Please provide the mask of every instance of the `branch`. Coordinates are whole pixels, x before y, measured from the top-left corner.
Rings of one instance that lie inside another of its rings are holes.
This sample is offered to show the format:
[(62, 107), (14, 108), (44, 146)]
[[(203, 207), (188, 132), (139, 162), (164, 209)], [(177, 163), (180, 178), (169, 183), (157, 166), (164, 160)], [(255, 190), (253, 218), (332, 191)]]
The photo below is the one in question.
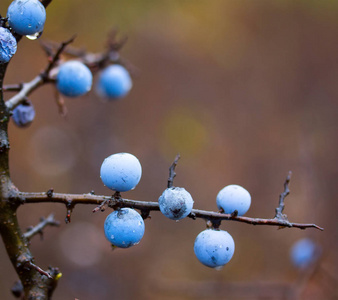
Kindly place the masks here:
[[(63, 53), (74, 57), (81, 58), (86, 55), (87, 52), (86, 51), (84, 48), (80, 48), (72, 46), (68, 46), (64, 51)], [(44, 41), (46, 40), (40, 42), (40, 43), (43, 49), (47, 54), (51, 54), (53, 51), (53, 49), (55, 49), (59, 47), (59, 43), (58, 43), (54, 41)]]
[[(7, 253), (21, 281), (26, 299), (48, 299), (47, 295), (51, 294), (56, 286), (57, 282), (61, 275), (57, 272), (53, 273), (44, 271), (36, 265), (34, 263), (33, 257), (28, 247), (28, 241), (22, 233), (17, 220), (16, 211), (18, 205), (15, 201), (15, 188), (13, 187), (9, 188), (2, 186), (0, 208), (0, 230)], [(12, 185), (9, 181), (6, 185)], [(42, 274), (48, 277), (41, 276)], [(3, 177), (0, 179), (3, 181)]]
[(6, 91), (10, 90), (11, 91), (17, 90), (19, 87), (19, 93), (14, 96), (7, 101), (6, 100), (6, 105), (9, 110), (13, 109), (18, 105), (26, 98), (35, 90), (40, 86), (41, 86), (52, 81), (51, 74), (53, 69), (56, 65), (59, 60), (61, 54), (68, 45), (75, 40), (75, 36), (70, 39), (60, 44), (56, 52), (53, 56), (49, 58), (49, 63), (46, 67), (44, 71), (33, 79), (32, 81), (18, 85), (13, 85), (5, 86), (4, 89)]
[(8, 92), (18, 92), (22, 89), (23, 85), (21, 84), (12, 84), (10, 85), (6, 85), (3, 87), (3, 91)]
[[(17, 218), (17, 209), (19, 205), (14, 199), (17, 192), (18, 192), (10, 178), (9, 171), (9, 163), (8, 156), (9, 152), (8, 127), (8, 123), (10, 111), (3, 100), (3, 81), (7, 64), (0, 64), (0, 143), (0, 232), (5, 248), (13, 266), (19, 277), (23, 287), (23, 292), (25, 295), (25, 299), (47, 299), (47, 296), (51, 295), (56, 287), (57, 281), (60, 276), (52, 279), (41, 276), (43, 271), (33, 263), (33, 257), (28, 247), (28, 242), (21, 230)], [(23, 87), (23, 89), (28, 87)]]
[[(119, 203), (122, 198), (120, 192), (116, 191), (114, 195), (110, 198), (105, 200), (99, 205), (94, 209), (93, 208), (93, 212), (96, 212), (100, 210), (101, 212), (105, 211), (105, 206), (111, 204), (112, 202), (112, 200), (116, 200), (117, 203)], [(93, 193), (91, 192), (91, 194), (95, 194)]]
[(53, 277), (47, 272), (43, 270), (38, 266), (36, 265), (31, 261), (27, 261), (26, 265), (31, 268), (35, 269), (39, 273), (42, 275), (44, 275), (48, 277), (49, 279), (53, 279)]
[[(103, 68), (107, 65), (113, 63), (119, 63), (123, 65), (133, 74), (137, 73), (136, 68), (126, 60), (121, 58), (117, 50), (122, 46), (109, 49), (105, 52), (101, 53), (88, 53), (73, 47), (66, 47), (75, 40), (75, 36), (66, 41), (61, 43), (62, 44), (51, 42), (42, 42), (41, 45), (49, 57), (49, 62), (43, 72), (42, 72), (29, 82), (18, 84), (7, 85), (3, 87), (3, 91), (10, 92), (19, 92), (7, 101), (6, 102), (6, 106), (9, 110), (13, 110), (17, 106), (34, 91), (41, 86), (47, 83), (55, 82), (55, 74), (58, 62), (60, 61), (60, 57), (62, 53), (70, 54), (78, 58), (78, 60), (87, 65), (91, 70), (94, 73)], [(66, 115), (66, 111), (62, 100), (60, 101), (57, 97), (57, 104), (62, 115)], [(50, 1), (41, 1), (48, 5)], [(52, 54), (54, 49), (56, 53)]]
[(46, 80), (50, 79), (48, 78), (51, 71), (56, 65), (59, 60), (61, 55), (67, 46), (73, 42), (75, 40), (76, 36), (75, 35), (66, 41), (61, 43), (58, 48), (55, 54), (50, 57), (50, 62), (43, 73), (41, 74), (45, 79)]
[(202, 218), (208, 220), (223, 220), (236, 221), (245, 223), (253, 225), (265, 225), (278, 226), (282, 228), (287, 227), (291, 228), (292, 227), (302, 229), (311, 228), (315, 228), (322, 231), (325, 229), (315, 224), (292, 223), (288, 221), (281, 220), (273, 218), (274, 219), (254, 218), (239, 216), (234, 216), (231, 214), (226, 214), (208, 211), (193, 209), (191, 214), (187, 217), (194, 218)]
[(37, 225), (31, 228), (25, 233), (24, 232), (24, 237), (28, 240), (29, 240), (34, 236), (39, 233), (42, 237), (43, 232), (42, 230), (47, 226), (54, 226), (59, 227), (60, 225), (60, 223), (54, 219), (54, 215), (52, 214), (51, 214), (46, 218), (41, 218), (40, 223)]
[[(17, 195), (17, 200), (23, 204), (34, 203), (59, 203), (74, 207), (78, 204), (83, 204), (100, 205), (103, 203), (109, 203), (109, 206), (127, 207), (141, 210), (142, 211), (159, 211), (159, 207), (158, 202), (150, 202), (134, 200), (124, 199), (123, 198), (117, 199), (113, 197), (94, 195), (90, 193), (86, 194), (71, 194), (55, 193), (51, 196), (47, 196), (46, 193), (35, 193), (19, 192)], [(230, 221), (235, 221), (255, 225), (264, 225), (277, 226), (282, 228), (287, 227), (291, 228), (292, 227), (303, 229), (310, 228), (315, 228), (320, 230), (324, 229), (314, 224), (310, 224), (292, 223), (286, 220), (281, 220), (275, 218), (271, 219), (253, 218), (220, 213), (216, 212), (193, 209), (189, 217), (193, 219), (199, 218), (212, 221), (212, 222), (225, 220)]]
[[(14, 109), (17, 106), (35, 90), (44, 83), (43, 77), (41, 75), (37, 75), (32, 81), (25, 83), (23, 83), (20, 92), (7, 101), (6, 102), (6, 107), (10, 110)], [(7, 89), (5, 86), (4, 90), (6, 91)]]
[[(131, 62), (124, 58), (120, 56), (119, 52), (126, 42), (126, 38), (119, 40), (116, 39), (117, 34), (117, 30), (114, 29), (108, 34), (107, 49), (105, 52), (100, 52), (96, 53), (88, 52), (83, 48), (73, 47), (75, 46), (69, 46), (65, 49), (64, 49), (63, 53), (71, 57), (73, 57), (81, 61), (89, 67), (93, 73), (94, 73), (110, 64), (119, 64), (124, 66), (128, 70), (132, 77), (136, 77), (139, 73), (139, 69), (134, 66)], [(44, 50), (50, 52), (59, 47), (59, 44), (53, 41), (43, 41), (41, 43)]]

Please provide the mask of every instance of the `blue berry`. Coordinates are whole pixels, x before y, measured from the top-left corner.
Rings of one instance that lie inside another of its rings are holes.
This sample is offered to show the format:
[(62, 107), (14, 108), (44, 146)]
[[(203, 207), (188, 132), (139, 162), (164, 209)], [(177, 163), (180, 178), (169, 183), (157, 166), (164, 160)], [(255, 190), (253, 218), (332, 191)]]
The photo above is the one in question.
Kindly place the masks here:
[(225, 214), (230, 214), (237, 210), (239, 216), (243, 215), (247, 212), (250, 207), (251, 203), (251, 197), (248, 191), (242, 187), (238, 185), (228, 185), (221, 190), (217, 195), (216, 200), (218, 208), (223, 210)]
[(100, 176), (105, 186), (115, 191), (123, 192), (128, 191), (134, 189), (139, 182), (141, 178), (142, 173), (142, 169), (141, 165), (139, 161), (134, 155), (127, 153), (118, 153), (110, 156), (106, 158), (103, 162), (101, 166), (100, 172)]
[(127, 95), (130, 90), (132, 86), (132, 81), (130, 76), (127, 70), (123, 66), (119, 65), (110, 65), (102, 71), (99, 77), (97, 85), (97, 90), (99, 95), (106, 98), (112, 99), (121, 98)]
[(26, 127), (30, 125), (34, 119), (35, 117), (35, 112), (34, 107), (30, 102), (26, 102), (17, 106), (13, 111), (12, 114), (13, 112), (12, 118), (15, 124), (19, 127)]
[(88, 67), (82, 63), (78, 61), (68, 61), (60, 66), (57, 76), (57, 88), (59, 92), (66, 96), (71, 97), (75, 97), (83, 95), (89, 91), (90, 91), (92, 84), (92, 74)]
[(196, 239), (194, 245), (194, 251), (196, 256), (201, 263), (209, 267), (214, 268), (218, 268), (223, 266), (228, 263), (231, 259), (234, 253), (235, 247), (234, 241), (232, 237), (228, 232), (221, 230), (210, 229), (206, 229), (199, 234)]
[(144, 234), (145, 227), (144, 222), (142, 218), (139, 213), (132, 209), (128, 208), (121, 208), (109, 214), (105, 221), (104, 226), (104, 230), (106, 238), (115, 246), (122, 248), (128, 248), (134, 245), (139, 243), (142, 238)]
[(184, 218), (189, 215), (193, 207), (194, 202), (189, 192), (187, 192), (184, 188), (176, 187), (172, 187), (166, 189), (158, 199), (160, 211), (167, 217), (173, 220), (179, 220)]
[(318, 245), (315, 244), (312, 240), (308, 238), (304, 238), (296, 242), (292, 247), (290, 253), (291, 260), (294, 266), (300, 268), (305, 268), (310, 265), (318, 259), (320, 252)]
[(8, 22), (11, 28), (17, 33), (21, 35), (33, 35), (43, 31), (44, 26), (46, 18), (46, 11), (44, 7), (39, 0), (14, 0), (10, 5), (7, 12)]
[(16, 52), (17, 48), (17, 44), (16, 40), (9, 30), (5, 28), (1, 27), (0, 28), (0, 63), (5, 63), (9, 62), (11, 58)]

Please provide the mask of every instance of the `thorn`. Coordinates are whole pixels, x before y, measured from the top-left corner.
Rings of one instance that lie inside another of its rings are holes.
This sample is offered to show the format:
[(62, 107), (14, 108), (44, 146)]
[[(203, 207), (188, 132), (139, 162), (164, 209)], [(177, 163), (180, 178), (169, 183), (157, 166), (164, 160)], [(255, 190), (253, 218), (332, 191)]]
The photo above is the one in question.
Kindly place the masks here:
[(47, 197), (52, 198), (53, 196), (54, 190), (55, 189), (51, 188), (46, 192)]
[[(231, 217), (235, 218), (236, 217), (238, 216), (238, 212), (236, 209), (235, 211), (231, 213)], [(223, 211), (224, 213), (224, 210)]]

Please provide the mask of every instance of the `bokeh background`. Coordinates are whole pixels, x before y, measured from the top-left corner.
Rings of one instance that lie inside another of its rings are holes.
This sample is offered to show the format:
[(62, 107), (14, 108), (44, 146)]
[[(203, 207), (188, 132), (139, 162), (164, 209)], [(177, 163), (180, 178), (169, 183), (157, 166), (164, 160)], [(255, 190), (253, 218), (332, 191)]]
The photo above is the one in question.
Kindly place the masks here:
[[(77, 33), (74, 45), (95, 52), (103, 50), (109, 29), (116, 27), (129, 38), (121, 54), (139, 70), (132, 91), (124, 100), (106, 103), (93, 92), (81, 98), (65, 100), (69, 112), (66, 118), (59, 116), (52, 86), (43, 87), (30, 96), (37, 113), (34, 123), (28, 129), (18, 129), (11, 122), (9, 131), (11, 144), (10, 163), (12, 178), (21, 191), (46, 191), (52, 187), (57, 192), (111, 194), (98, 177), (100, 166), (105, 157), (116, 152), (130, 152), (138, 157), (143, 167), (143, 177), (135, 190), (124, 194), (124, 198), (156, 201), (166, 186), (168, 168), (177, 153), (181, 154), (175, 185), (184, 187), (193, 195), (195, 208), (216, 210), (215, 198), (219, 190), (230, 183), (244, 186), (252, 194), (252, 205), (247, 215), (253, 217), (272, 217), (288, 171), (292, 170), (291, 193), (287, 199), (285, 212), (291, 221), (318, 224), (326, 231), (289, 229), (278, 230), (269, 226), (256, 227), (234, 222), (223, 222), (221, 227), (232, 235), (236, 244), (235, 256), (220, 272), (207, 268), (198, 262), (193, 253), (194, 238), (205, 228), (205, 221), (190, 219), (174, 222), (155, 212), (146, 223), (146, 233), (140, 244), (127, 250), (119, 249), (113, 251), (104, 237), (103, 224), (108, 212), (92, 214), (92, 206), (76, 206), (70, 225), (64, 223), (66, 208), (59, 204), (25, 205), (18, 210), (19, 221), (23, 229), (38, 222), (40, 217), (53, 212), (61, 223), (61, 228), (46, 228), (43, 242), (37, 236), (32, 240), (31, 249), (38, 265), (45, 269), (50, 265), (59, 267), (63, 274), (53, 299), (213, 299), (263, 299), (291, 299), (287, 291), (299, 279), (299, 272), (290, 264), (289, 251), (293, 243), (302, 237), (309, 237), (322, 246), (322, 259), (319, 268), (303, 288), (299, 299), (337, 299), (338, 251), (337, 203), (338, 147), (337, 131), (338, 87), (338, 1), (291, 0), (259, 1), (145, 0), (141, 1), (75, 0), (71, 1), (53, 1), (47, 12), (47, 21), (42, 39), (62, 41)], [(31, 80), (46, 64), (46, 58), (38, 43), (23, 39), (8, 69), (6, 83), (17, 83)], [(0, 242), (0, 299), (13, 299), (10, 289), (17, 277)], [(10, 1), (0, 2), (0, 12), (4, 16)]]

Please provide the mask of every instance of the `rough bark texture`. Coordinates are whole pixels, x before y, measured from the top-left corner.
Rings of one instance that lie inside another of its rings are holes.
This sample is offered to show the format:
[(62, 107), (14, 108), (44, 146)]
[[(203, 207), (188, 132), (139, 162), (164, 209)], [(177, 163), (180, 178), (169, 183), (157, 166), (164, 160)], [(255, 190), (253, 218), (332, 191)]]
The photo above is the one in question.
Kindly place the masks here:
[(8, 124), (10, 116), (10, 112), (4, 102), (2, 86), (7, 64), (0, 64), (0, 233), (7, 251), (9, 257), (19, 277), (23, 287), (23, 292), (26, 299), (49, 299), (55, 285), (56, 280), (47, 278), (47, 276), (41, 274), (36, 267), (33, 260), (32, 255), (28, 247), (28, 241), (22, 233), (18, 223), (16, 212), (20, 203), (16, 200), (18, 191), (10, 179), (9, 166), (9, 153), (10, 147), (8, 137)]

